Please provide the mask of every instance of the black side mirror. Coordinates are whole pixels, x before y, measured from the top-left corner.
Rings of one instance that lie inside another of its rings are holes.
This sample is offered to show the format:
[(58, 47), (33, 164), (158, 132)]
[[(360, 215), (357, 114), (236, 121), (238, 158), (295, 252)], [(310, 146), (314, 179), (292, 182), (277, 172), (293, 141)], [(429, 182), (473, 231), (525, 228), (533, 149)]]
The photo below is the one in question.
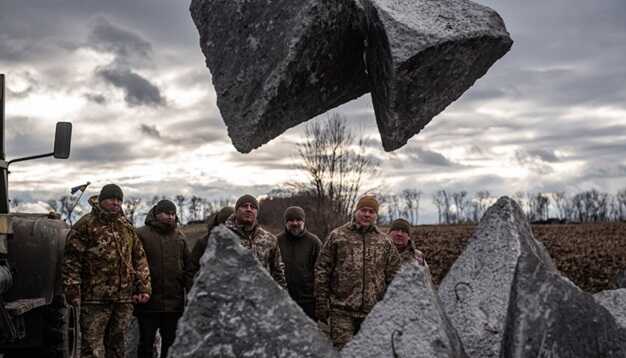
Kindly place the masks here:
[(56, 126), (54, 146), (54, 157), (58, 159), (65, 159), (69, 158), (70, 154), (71, 141), (72, 125), (70, 122), (57, 122)]

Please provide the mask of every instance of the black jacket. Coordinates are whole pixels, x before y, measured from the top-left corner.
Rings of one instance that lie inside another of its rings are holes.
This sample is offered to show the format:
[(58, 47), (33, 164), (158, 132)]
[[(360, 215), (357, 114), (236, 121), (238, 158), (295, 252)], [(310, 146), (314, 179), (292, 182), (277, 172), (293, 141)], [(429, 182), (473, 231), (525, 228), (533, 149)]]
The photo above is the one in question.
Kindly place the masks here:
[(321, 242), (317, 236), (305, 230), (301, 236), (294, 236), (286, 230), (277, 236), (282, 258), (285, 265), (285, 274), (287, 282), (288, 291), (293, 300), (299, 303), (312, 303), (315, 301), (314, 296), (314, 268), (321, 249)]
[(157, 220), (152, 209), (146, 218), (146, 226), (139, 228), (137, 233), (142, 242), (147, 257), (151, 275), (152, 293), (149, 301), (145, 304), (139, 304), (135, 306), (135, 313), (150, 312), (180, 312), (184, 311), (185, 295), (190, 290), (193, 282), (193, 273), (190, 253), (182, 234), (177, 228), (173, 230), (165, 230)]

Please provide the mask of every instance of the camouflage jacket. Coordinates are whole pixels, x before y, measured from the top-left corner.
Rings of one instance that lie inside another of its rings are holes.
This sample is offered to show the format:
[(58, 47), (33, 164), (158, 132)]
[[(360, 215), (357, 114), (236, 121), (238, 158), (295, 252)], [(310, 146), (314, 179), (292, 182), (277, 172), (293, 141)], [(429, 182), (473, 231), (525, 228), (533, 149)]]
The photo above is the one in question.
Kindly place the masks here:
[(400, 258), (396, 248), (388, 237), (375, 226), (365, 229), (359, 229), (355, 223), (348, 223), (332, 231), (322, 248), (315, 270), (316, 314), (322, 320), (328, 316), (330, 309), (342, 311), (349, 313), (363, 316), (368, 314), (376, 303), (382, 299), (387, 287), (391, 282), (400, 265)]
[(140, 293), (151, 294), (151, 288), (149, 268), (144, 249), (132, 226), (123, 215), (113, 216), (100, 207), (95, 196), (88, 201), (92, 206), (92, 211), (73, 225), (66, 239), (63, 263), (63, 283), (67, 301), (72, 302), (78, 300), (82, 303), (122, 302), (127, 303), (132, 302), (132, 295)]
[(231, 215), (224, 225), (235, 233), (240, 239), (242, 246), (252, 251), (254, 255), (265, 269), (269, 272), (276, 282), (281, 286), (285, 288), (287, 287), (284, 270), (284, 266), (276, 237), (256, 224), (250, 232), (246, 232), (243, 227), (235, 222), (235, 216)]

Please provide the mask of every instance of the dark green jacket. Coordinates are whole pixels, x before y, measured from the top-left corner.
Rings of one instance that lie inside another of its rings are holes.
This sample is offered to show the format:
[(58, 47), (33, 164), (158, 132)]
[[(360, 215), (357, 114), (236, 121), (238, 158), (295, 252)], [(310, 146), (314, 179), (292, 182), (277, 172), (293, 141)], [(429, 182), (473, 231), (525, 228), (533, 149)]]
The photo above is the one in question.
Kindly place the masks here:
[(178, 228), (168, 230), (161, 225), (156, 218), (152, 208), (146, 218), (146, 225), (138, 229), (137, 233), (142, 242), (148, 261), (151, 275), (152, 295), (149, 301), (145, 304), (138, 304), (135, 309), (136, 313), (149, 312), (183, 312), (186, 294), (191, 288), (193, 281), (193, 274), (190, 253), (182, 233)]
[(314, 272), (315, 264), (320, 252), (321, 246), (321, 242), (317, 236), (305, 230), (300, 236), (294, 236), (286, 230), (277, 236), (282, 259), (285, 265), (285, 274), (287, 283), (288, 291), (293, 300), (299, 303), (314, 303)]

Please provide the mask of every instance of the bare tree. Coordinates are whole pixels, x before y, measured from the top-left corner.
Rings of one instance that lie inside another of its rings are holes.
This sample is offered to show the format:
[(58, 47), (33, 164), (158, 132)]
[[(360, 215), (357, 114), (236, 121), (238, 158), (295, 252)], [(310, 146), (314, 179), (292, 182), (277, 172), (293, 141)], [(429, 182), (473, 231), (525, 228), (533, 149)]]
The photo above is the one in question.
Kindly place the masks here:
[(553, 200), (555, 204), (557, 211), (558, 211), (559, 219), (568, 219), (567, 206), (568, 208), (568, 199), (565, 192), (563, 191), (561, 192), (556, 192), (552, 194)]
[(136, 213), (141, 204), (142, 200), (141, 198), (137, 197), (130, 197), (124, 201), (124, 211), (129, 221), (132, 225), (135, 225)]
[(526, 197), (526, 193), (523, 191), (518, 191), (514, 194), (513, 199), (515, 200), (522, 210), (523, 212), (525, 207), (524, 202), (524, 198)]
[(624, 188), (616, 193), (617, 208), (618, 214), (618, 220), (626, 220), (626, 188)]
[(606, 221), (608, 217), (608, 194), (600, 192), (594, 189), (578, 193), (572, 198), (572, 200), (575, 210), (575, 215), (579, 222), (591, 222)]
[(380, 165), (378, 160), (366, 155), (366, 148), (362, 139), (356, 140), (352, 132), (346, 125), (346, 118), (338, 114), (333, 114), (323, 123), (315, 122), (306, 126), (304, 141), (298, 144), (298, 150), (299, 156), (302, 161), (302, 168), (308, 175), (308, 181), (303, 184), (294, 184), (299, 191), (311, 193), (315, 206), (314, 211), (316, 223), (322, 227), (320, 231), (325, 236), (335, 226), (348, 219), (352, 212), (361, 189), (362, 181), (366, 175), (375, 175)]
[(535, 194), (529, 194), (528, 201), (528, 205), (529, 209), (527, 215), (530, 221), (545, 220), (549, 217), (549, 197), (539, 192)]
[(422, 193), (422, 192), (415, 189), (405, 189), (402, 193), (405, 203), (405, 210), (407, 214), (407, 217), (413, 225), (417, 225), (419, 220), (419, 205)]
[(441, 225), (441, 223), (450, 224), (452, 218), (450, 210), (451, 208), (451, 204), (449, 196), (446, 190), (442, 190), (437, 191), (433, 196), (433, 204), (437, 207), (438, 213), (438, 221)]
[(193, 195), (190, 199), (189, 204), (189, 208), (191, 219), (192, 220), (198, 220), (198, 217), (201, 212), (202, 199), (199, 197), (195, 195)]
[(477, 211), (477, 215), (475, 215), (475, 221), (481, 220), (480, 219), (484, 214), (489, 204), (489, 201), (491, 196), (490, 192), (486, 190), (481, 190), (483, 191), (478, 191), (475, 195), (476, 200), (478, 204)]
[(467, 217), (466, 212), (469, 205), (467, 198), (468, 193), (464, 190), (458, 192), (452, 193), (452, 198), (455, 206), (456, 212), (455, 219), (456, 223), (466, 221)]
[(184, 206), (186, 202), (186, 198), (184, 195), (180, 194), (179, 194), (175, 196), (175, 203), (176, 201), (178, 207), (179, 213), (178, 217), (181, 223), (185, 222), (184, 221)]

